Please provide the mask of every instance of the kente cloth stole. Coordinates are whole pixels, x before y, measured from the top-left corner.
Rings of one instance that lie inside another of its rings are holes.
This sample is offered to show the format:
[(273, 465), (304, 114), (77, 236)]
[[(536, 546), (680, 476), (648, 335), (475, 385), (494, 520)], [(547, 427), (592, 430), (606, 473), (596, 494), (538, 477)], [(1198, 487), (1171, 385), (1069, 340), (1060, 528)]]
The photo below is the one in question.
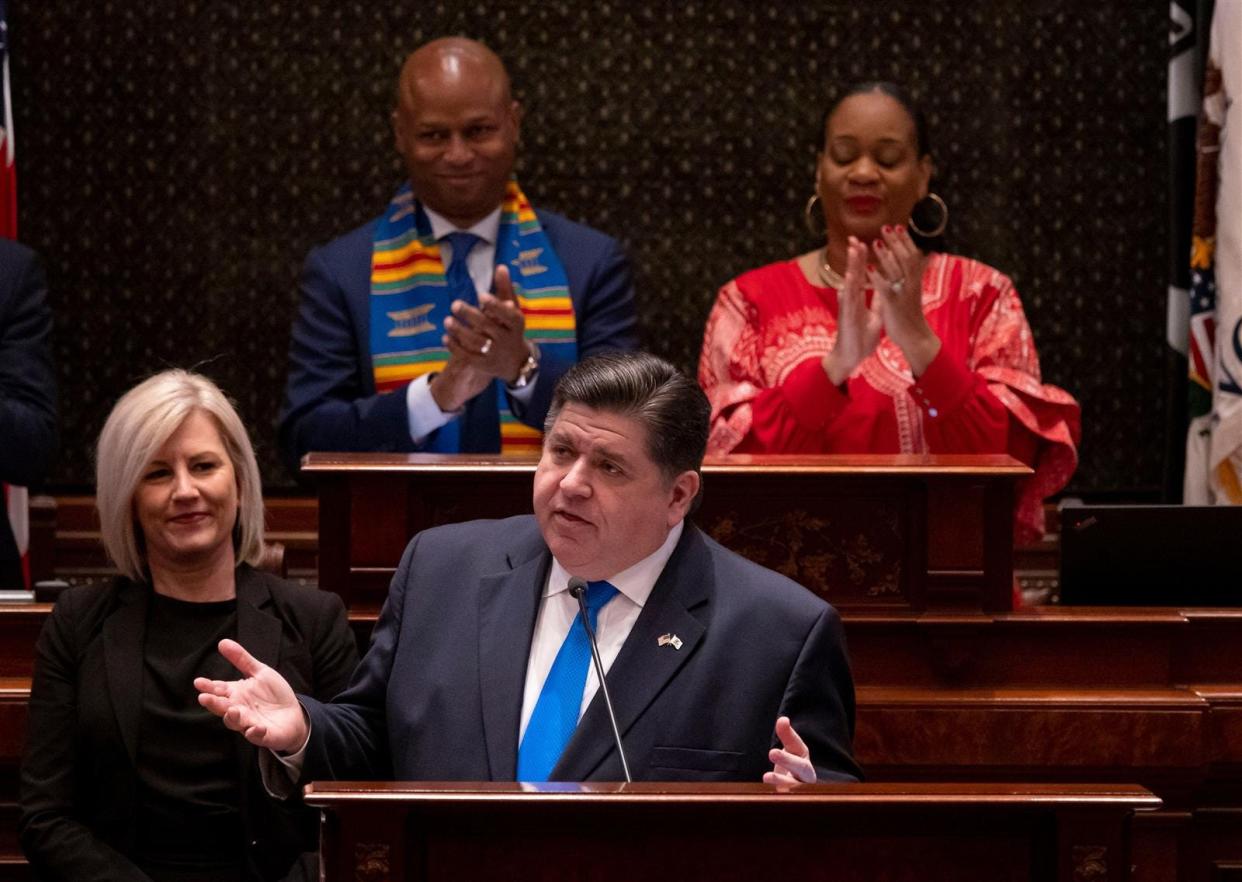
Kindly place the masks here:
[[(407, 182), (398, 190), (373, 233), (370, 309), (370, 343), (376, 391), (388, 393), (423, 375), (444, 369), (449, 354), (440, 341), (452, 301), (438, 244), (432, 235), (430, 222)], [(572, 364), (577, 358), (575, 319), (564, 269), (538, 221), (534, 211), (515, 181), (509, 180), (502, 205), (495, 263), (508, 265), (518, 304), (525, 317), (525, 339), (537, 344), (542, 354)], [(508, 409), (504, 381), (496, 380), (496, 394), (502, 453), (539, 450), (542, 433), (518, 421)], [(431, 436), (427, 449), (439, 452), (458, 452), (462, 447), (456, 419)]]

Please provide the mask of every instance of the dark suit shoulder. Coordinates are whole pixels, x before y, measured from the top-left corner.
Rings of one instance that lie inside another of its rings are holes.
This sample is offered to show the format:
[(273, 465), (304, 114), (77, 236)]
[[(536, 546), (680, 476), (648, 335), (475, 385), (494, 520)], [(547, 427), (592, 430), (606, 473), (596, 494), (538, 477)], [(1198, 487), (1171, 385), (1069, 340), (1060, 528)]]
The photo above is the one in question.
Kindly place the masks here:
[(581, 223), (569, 219), (560, 214), (542, 209), (536, 209), (536, 214), (542, 227), (553, 243), (554, 247), (563, 245), (569, 247), (603, 250), (620, 247), (616, 239), (600, 231)]
[(36, 259), (36, 252), (30, 248), (18, 242), (0, 237), (0, 265), (7, 268), (22, 267)]
[(257, 590), (259, 594), (265, 593), (270, 601), (281, 613), (281, 617), (287, 620), (317, 619), (324, 616), (333, 617), (345, 606), (339, 595), (334, 592), (300, 584), (257, 569), (248, 564), (242, 564), (238, 569), (237, 582), (239, 595)]
[(52, 615), (58, 621), (80, 630), (94, 630), (121, 604), (122, 599), (139, 598), (141, 593), (150, 589), (121, 576), (66, 589), (57, 596)]
[(312, 248), (308, 255), (308, 259), (317, 255), (331, 263), (354, 258), (361, 254), (365, 255), (369, 264), (374, 228), (380, 218), (374, 218), (343, 234)]
[(717, 591), (736, 602), (751, 603), (760, 608), (801, 619), (816, 619), (832, 608), (828, 603), (805, 587), (789, 578), (754, 562), (721, 545), (705, 534), (701, 534), (711, 556), (715, 570)]

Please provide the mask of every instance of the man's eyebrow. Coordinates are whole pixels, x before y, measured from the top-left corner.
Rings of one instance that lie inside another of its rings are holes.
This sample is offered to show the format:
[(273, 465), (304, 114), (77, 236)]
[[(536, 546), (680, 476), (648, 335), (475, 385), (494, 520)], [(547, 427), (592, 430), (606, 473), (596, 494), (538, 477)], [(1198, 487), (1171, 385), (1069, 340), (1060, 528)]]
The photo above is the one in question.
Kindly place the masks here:
[(610, 445), (602, 444), (595, 447), (595, 452), (598, 457), (615, 461), (623, 465), (630, 465), (630, 460), (627, 456)]

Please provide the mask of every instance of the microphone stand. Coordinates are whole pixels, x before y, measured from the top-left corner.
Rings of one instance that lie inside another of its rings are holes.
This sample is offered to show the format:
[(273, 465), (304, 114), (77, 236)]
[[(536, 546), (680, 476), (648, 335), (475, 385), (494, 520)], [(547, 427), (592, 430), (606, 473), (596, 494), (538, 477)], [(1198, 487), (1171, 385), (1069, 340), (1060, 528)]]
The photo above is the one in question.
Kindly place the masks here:
[(585, 599), (586, 584), (580, 579), (571, 580), (570, 592), (578, 601), (580, 617), (588, 636), (600, 689), (603, 695), (626, 782), (632, 784), (632, 780), (619, 729), (607, 685), (595, 634), (590, 622)]

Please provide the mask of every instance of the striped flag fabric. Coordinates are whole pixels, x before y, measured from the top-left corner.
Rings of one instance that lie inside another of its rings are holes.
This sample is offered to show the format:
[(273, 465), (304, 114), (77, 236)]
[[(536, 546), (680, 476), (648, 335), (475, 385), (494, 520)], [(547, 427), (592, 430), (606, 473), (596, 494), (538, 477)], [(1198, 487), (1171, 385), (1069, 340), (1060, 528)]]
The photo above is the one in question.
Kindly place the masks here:
[[(10, 83), (6, 0), (0, 0), (0, 105), (0, 207), (0, 237), (17, 238), (17, 208), (15, 150)], [(3, 490), (3, 501), (7, 511), (8, 521), (21, 557), (25, 586), (29, 588), (29, 517), (28, 494), (26, 488), (10, 485), (0, 485)]]
[(1166, 502), (1182, 502), (1185, 476), (1185, 434), (1189, 422), (1186, 378), (1187, 370), (1191, 275), (1189, 260), (1196, 188), (1196, 135), (1213, 0), (1171, 0), (1169, 10), (1167, 108), (1169, 175), (1169, 262), (1166, 319), (1166, 371), (1167, 381), (1163, 495)]
[(10, 238), (17, 238), (17, 213), (15, 149), (10, 82), (7, 19), (7, 0), (0, 0), (0, 102), (3, 106), (0, 115), (0, 189), (0, 235)]
[(1196, 0), (1174, 0), (1170, 3), (1169, 60), (1167, 99), (1170, 173), (1170, 261), (1167, 312), (1167, 343), (1175, 350), (1186, 356), (1190, 275), (1187, 261), (1195, 187), (1195, 143), (1202, 77), (1201, 55), (1205, 54), (1206, 34), (1200, 35), (1208, 20)]
[(1204, 82), (1199, 134), (1190, 308), (1189, 361), (1191, 422), (1187, 437), (1184, 500), (1194, 504), (1242, 504), (1242, 140), (1242, 22), (1242, 3), (1218, 3), (1211, 24), (1210, 52)]

